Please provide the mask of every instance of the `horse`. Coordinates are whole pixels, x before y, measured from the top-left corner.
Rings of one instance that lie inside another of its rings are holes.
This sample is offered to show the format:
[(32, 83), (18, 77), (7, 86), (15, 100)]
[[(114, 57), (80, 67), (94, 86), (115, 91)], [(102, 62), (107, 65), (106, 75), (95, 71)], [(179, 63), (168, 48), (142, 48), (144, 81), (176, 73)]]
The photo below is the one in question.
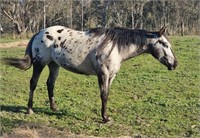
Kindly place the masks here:
[(135, 29), (118, 27), (110, 28), (93, 28), (86, 31), (78, 31), (62, 26), (52, 26), (40, 31), (31, 38), (26, 49), (24, 58), (4, 58), (3, 61), (7, 64), (18, 68), (25, 71), (33, 66), (33, 72), (30, 81), (30, 89), (27, 113), (32, 115), (33, 99), (34, 91), (43, 68), (47, 65), (49, 69), (49, 75), (46, 83), (48, 91), (48, 95), (50, 103), (50, 108), (55, 112), (57, 109), (54, 98), (54, 85), (59, 72), (60, 67), (75, 73), (87, 75), (97, 75), (101, 100), (102, 105), (101, 110), (101, 115), (104, 123), (110, 120), (106, 112), (109, 90), (110, 87), (123, 62), (131, 58), (133, 58), (144, 53), (149, 53), (162, 64), (166, 66), (170, 70), (174, 70), (177, 66), (178, 62), (170, 43), (166, 37), (165, 34), (166, 27), (162, 27), (159, 31), (149, 31), (142, 29)]

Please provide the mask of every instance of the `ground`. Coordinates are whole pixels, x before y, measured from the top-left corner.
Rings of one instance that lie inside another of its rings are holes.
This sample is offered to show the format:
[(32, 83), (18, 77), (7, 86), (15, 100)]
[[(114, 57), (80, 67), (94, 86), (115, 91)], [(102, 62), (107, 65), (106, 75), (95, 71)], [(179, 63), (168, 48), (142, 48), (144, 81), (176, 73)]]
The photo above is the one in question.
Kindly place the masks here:
[[(135, 58), (128, 61), (123, 64), (118, 75), (114, 81), (110, 91), (108, 106), (108, 113), (112, 118), (113, 122), (106, 124), (101, 124), (100, 108), (101, 104), (99, 94), (97, 79), (95, 76), (88, 76), (78, 75), (61, 69), (59, 76), (56, 82), (55, 93), (56, 102), (59, 109), (57, 112), (52, 112), (49, 108), (46, 85), (46, 81), (49, 69), (45, 68), (40, 78), (34, 97), (34, 108), (35, 114), (31, 115), (26, 115), (26, 108), (28, 99), (29, 83), (32, 69), (25, 71), (21, 71), (12, 67), (1, 64), (0, 69), (0, 86), (1, 92), (0, 96), (1, 104), (1, 110), (0, 114), (1, 120), (1, 136), (6, 137), (35, 137), (105, 137), (157, 137), (200, 137), (200, 119), (200, 106), (199, 102), (200, 92), (199, 87), (200, 81), (199, 62), (200, 56), (199, 51), (200, 41), (199, 36), (185, 36), (183, 37), (173, 36), (169, 38), (179, 62), (177, 69), (173, 71), (169, 71), (151, 56), (146, 54)], [(26, 42), (21, 41), (16, 43), (0, 44), (0, 57), (23, 57), (25, 48)], [(1, 48), (6, 45), (12, 48)]]
[(17, 47), (26, 47), (29, 41), (30, 40), (18, 40), (20, 41), (10, 42), (6, 42), (0, 43), (0, 48), (4, 48)]

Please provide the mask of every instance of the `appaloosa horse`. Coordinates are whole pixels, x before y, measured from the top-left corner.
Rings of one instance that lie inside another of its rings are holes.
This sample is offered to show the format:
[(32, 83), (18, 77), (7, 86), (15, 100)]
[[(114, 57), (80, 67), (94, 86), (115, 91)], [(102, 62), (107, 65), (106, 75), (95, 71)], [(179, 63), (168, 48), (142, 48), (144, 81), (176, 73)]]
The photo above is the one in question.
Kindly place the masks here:
[(104, 122), (110, 121), (106, 112), (106, 108), (109, 88), (116, 75), (119, 70), (122, 63), (129, 59), (144, 53), (149, 53), (163, 64), (168, 67), (169, 71), (175, 69), (177, 65), (177, 61), (170, 44), (164, 35), (165, 27), (161, 28), (159, 32), (151, 32), (144, 30), (137, 30), (125, 28), (95, 28), (88, 31), (77, 31), (61, 26), (53, 26), (42, 30), (31, 38), (25, 53), (25, 57), (21, 59), (13, 58), (4, 58), (5, 63), (14, 66), (23, 70), (28, 70), (33, 64), (33, 73), (30, 82), (30, 91), (28, 105), (28, 113), (33, 113), (32, 109), (33, 103), (33, 94), (37, 84), (40, 75), (44, 67), (48, 65), (50, 73), (47, 82), (48, 94), (50, 102), (50, 108), (55, 111), (56, 109), (56, 105), (54, 99), (54, 95), (53, 91), (55, 82), (58, 75), (59, 69), (60, 66), (67, 70), (69, 70), (76, 73), (88, 75), (97, 75), (100, 91), (100, 95), (102, 102), (101, 114)]

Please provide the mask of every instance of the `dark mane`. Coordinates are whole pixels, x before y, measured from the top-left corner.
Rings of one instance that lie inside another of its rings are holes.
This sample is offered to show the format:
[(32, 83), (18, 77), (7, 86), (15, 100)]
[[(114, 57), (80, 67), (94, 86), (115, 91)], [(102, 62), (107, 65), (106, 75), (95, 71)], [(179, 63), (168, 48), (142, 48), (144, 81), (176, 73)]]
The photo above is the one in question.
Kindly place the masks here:
[(120, 51), (121, 49), (122, 48), (126, 46), (130, 46), (128, 45), (133, 44), (140, 46), (142, 46), (146, 44), (147, 37), (146, 36), (147, 32), (146, 30), (134, 29), (124, 28), (116, 27), (114, 28), (109, 28), (111, 29), (105, 28), (94, 28), (89, 30), (89, 33), (94, 35), (94, 37), (103, 35), (103, 33), (106, 37), (105, 40), (108, 41), (112, 41), (114, 45), (117, 44), (119, 48)]

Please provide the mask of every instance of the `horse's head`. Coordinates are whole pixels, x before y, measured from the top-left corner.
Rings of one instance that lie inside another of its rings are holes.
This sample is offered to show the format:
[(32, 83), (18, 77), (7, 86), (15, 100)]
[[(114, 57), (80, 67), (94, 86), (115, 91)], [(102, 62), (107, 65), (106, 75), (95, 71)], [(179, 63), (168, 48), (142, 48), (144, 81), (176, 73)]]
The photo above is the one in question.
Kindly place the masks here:
[(155, 32), (147, 33), (147, 42), (148, 52), (154, 57), (160, 61), (160, 63), (161, 63), (168, 67), (169, 70), (173, 70), (175, 69), (177, 65), (177, 61), (176, 57), (173, 52), (172, 49), (171, 45), (164, 35), (163, 35), (165, 31), (165, 27), (162, 27), (159, 32)]

